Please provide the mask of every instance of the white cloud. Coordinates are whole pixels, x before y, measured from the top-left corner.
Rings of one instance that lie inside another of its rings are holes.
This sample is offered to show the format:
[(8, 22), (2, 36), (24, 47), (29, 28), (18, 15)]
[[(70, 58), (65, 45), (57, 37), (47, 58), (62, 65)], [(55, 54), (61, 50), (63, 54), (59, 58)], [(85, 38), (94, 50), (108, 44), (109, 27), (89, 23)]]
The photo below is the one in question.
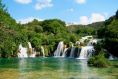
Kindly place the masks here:
[(32, 2), (32, 0), (14, 0), (18, 3), (24, 4), (28, 4)]
[(41, 19), (33, 17), (30, 17), (26, 18), (17, 20), (17, 23), (25, 24), (31, 22), (35, 19), (39, 20), (37, 21), (42, 21), (44, 19)]
[(73, 12), (74, 12), (74, 9), (72, 8), (71, 8), (66, 11)]
[(82, 16), (81, 15), (79, 24), (85, 25), (96, 22), (105, 21), (105, 19), (106, 19), (104, 14), (96, 13), (92, 13), (90, 17), (86, 16)]
[(104, 21), (105, 20), (105, 16), (101, 14), (97, 13), (92, 13), (91, 18), (90, 24), (91, 23), (95, 22)]
[(86, 3), (86, 0), (74, 0), (77, 2), (75, 3), (82, 4)]
[(86, 16), (81, 16), (80, 19), (80, 24), (84, 24), (85, 25), (89, 24), (89, 18)]
[(53, 6), (52, 1), (53, 0), (44, 0), (42, 1), (38, 0), (38, 1), (35, 5), (35, 9), (38, 10), (42, 10), (43, 8), (52, 7)]

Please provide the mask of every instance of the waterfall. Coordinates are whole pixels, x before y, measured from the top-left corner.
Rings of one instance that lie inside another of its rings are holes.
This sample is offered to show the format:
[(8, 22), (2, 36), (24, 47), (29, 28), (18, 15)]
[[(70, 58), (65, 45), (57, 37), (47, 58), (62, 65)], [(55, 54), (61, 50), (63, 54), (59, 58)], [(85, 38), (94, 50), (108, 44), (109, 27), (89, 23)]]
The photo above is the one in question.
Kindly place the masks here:
[(118, 57), (116, 57), (111, 54), (110, 53), (109, 60), (118, 60)]
[(19, 49), (18, 56), (19, 58), (23, 58), (26, 57), (24, 58), (29, 57), (35, 57), (36, 53), (37, 52), (34, 52), (30, 42), (28, 42), (28, 48), (23, 47), (21, 43), (19, 46), (19, 47), (18, 51)]
[(87, 58), (87, 51), (86, 47), (82, 47), (81, 50), (80, 54), (79, 59), (83, 59)]
[(84, 46), (86, 47), (82, 47), (81, 50), (80, 55), (78, 59), (88, 59), (92, 54), (94, 50), (93, 46)]
[(75, 47), (72, 47), (71, 50), (70, 54), (70, 58), (74, 58)]
[(36, 50), (35, 52), (34, 48), (32, 48), (32, 54), (28, 57), (36, 57)]
[(33, 57), (33, 59), (36, 55), (36, 52), (32, 54), (28, 57)]
[(63, 53), (62, 56), (63, 57), (67, 56), (66, 55), (66, 51), (67, 53), (68, 48), (65, 48)]
[(93, 36), (83, 36), (85, 37), (81, 37), (80, 42), (83, 43), (84, 43), (84, 41), (89, 39), (93, 39)]
[(45, 57), (44, 48), (45, 47), (41, 46), (41, 52), (43, 57)]
[(88, 42), (87, 46), (82, 47), (81, 50), (80, 54), (78, 59), (87, 59), (91, 56), (92, 56), (93, 51), (94, 53), (94, 49), (93, 44), (95, 43), (96, 44), (98, 40), (97, 39), (93, 39), (92, 36), (85, 36), (87, 37), (82, 39), (88, 39), (88, 37), (91, 37), (90, 41)]
[(73, 58), (74, 56), (75, 48), (72, 42), (71, 43), (71, 47), (70, 56), (68, 57)]
[(55, 52), (54, 53), (55, 58), (56, 57), (60, 57), (63, 52), (64, 45), (62, 40), (60, 43), (59, 41), (59, 43)]
[(32, 49), (32, 46), (30, 42), (28, 42), (29, 53), (29, 57), (35, 57), (36, 56), (36, 52), (35, 52), (33, 47)]
[(27, 52), (27, 48), (25, 48), (21, 45), (23, 44), (20, 44), (19, 47), (18, 51), (19, 49), (18, 54), (19, 59), (20, 58), (23, 58), (28, 57)]
[(30, 42), (28, 42), (28, 51), (29, 57), (34, 57), (32, 47)]
[(28, 43), (28, 47), (32, 49), (31, 43), (29, 41)]
[(96, 45), (98, 40), (96, 39), (95, 39), (91, 39), (87, 45), (88, 46), (93, 46), (94, 42)]
[(112, 56), (110, 53), (109, 60), (114, 60), (113, 54)]

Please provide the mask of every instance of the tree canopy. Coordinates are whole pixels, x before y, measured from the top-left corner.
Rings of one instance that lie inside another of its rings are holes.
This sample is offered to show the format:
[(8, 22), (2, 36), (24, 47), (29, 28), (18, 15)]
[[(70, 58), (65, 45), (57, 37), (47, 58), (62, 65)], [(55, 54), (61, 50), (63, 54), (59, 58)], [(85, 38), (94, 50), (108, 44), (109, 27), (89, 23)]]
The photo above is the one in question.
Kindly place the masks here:
[(98, 30), (98, 37), (101, 37), (105, 39), (104, 42), (104, 48), (108, 50), (108, 52), (118, 57), (118, 53), (117, 55), (118, 49), (118, 17), (117, 19), (118, 15), (118, 11), (115, 13), (117, 14), (111, 17), (107, 20), (105, 22), (105, 26), (102, 28)]
[(26, 24), (24, 24), (16, 23), (16, 22), (10, 15), (7, 10), (5, 5), (2, 2), (2, 0), (0, 0), (0, 57), (6, 57), (17, 56), (17, 51), (19, 44), (23, 43), (23, 46), (27, 46), (27, 42), (31, 42), (32, 46), (37, 50), (35, 51), (39, 51), (40, 47), (43, 46), (45, 50), (47, 56), (48, 55), (53, 55), (54, 50), (55, 50), (57, 45), (59, 41), (64, 41), (65, 45), (66, 44), (70, 42), (72, 42), (74, 43), (79, 40), (80, 37), (86, 35), (95, 35), (96, 37), (96, 32), (98, 29), (98, 37), (106, 38), (105, 39), (104, 44), (104, 48), (105, 48), (111, 53), (117, 56), (118, 49), (117, 51), (118, 45), (118, 11), (117, 11), (115, 16), (113, 16), (109, 19), (104, 22), (95, 23), (87, 25), (78, 25), (66, 26), (65, 22), (61, 20), (57, 19), (50, 19), (42, 21), (39, 21), (35, 19), (33, 21)]

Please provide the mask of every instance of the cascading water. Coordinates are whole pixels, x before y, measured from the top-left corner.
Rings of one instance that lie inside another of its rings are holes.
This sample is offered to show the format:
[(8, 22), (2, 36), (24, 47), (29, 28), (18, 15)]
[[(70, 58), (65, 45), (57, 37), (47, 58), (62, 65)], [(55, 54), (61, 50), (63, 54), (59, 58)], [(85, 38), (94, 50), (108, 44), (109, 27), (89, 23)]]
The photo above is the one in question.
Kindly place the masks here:
[(94, 43), (97, 44), (97, 39), (91, 39), (87, 45), (88, 46), (93, 46)]
[(60, 57), (63, 52), (64, 46), (64, 44), (62, 40), (61, 43), (60, 41), (55, 52), (54, 53), (54, 57)]
[(118, 60), (118, 57), (116, 57), (111, 54), (110, 53), (109, 60)]
[[(95, 44), (99, 41), (101, 40), (97, 39), (93, 39), (93, 37), (91, 36), (84, 36), (86, 37), (82, 37), (79, 41), (76, 42), (76, 46), (78, 46), (78, 50), (73, 44), (72, 42), (71, 45), (72, 43), (71, 48), (64, 48), (64, 46), (63, 41), (59, 42), (59, 43), (55, 52), (54, 51), (54, 56), (57, 57), (67, 57), (72, 58), (77, 57), (77, 59), (87, 59), (92, 56), (92, 55), (94, 52), (94, 48), (93, 44), (95, 43)], [(89, 41), (87, 45), (82, 47), (83, 43), (84, 45), (85, 40), (89, 40)]]
[(83, 36), (85, 37), (81, 37), (80, 42), (83, 43), (84, 43), (84, 41), (89, 39), (89, 40), (94, 38), (91, 36)]
[(65, 48), (63, 53), (62, 56), (63, 57), (67, 56), (66, 55), (66, 51), (67, 53), (68, 48)]
[(34, 48), (32, 48), (32, 53), (28, 56), (31, 57), (36, 57), (36, 50), (35, 52)]
[(78, 59), (88, 59), (91, 55), (92, 57), (92, 53), (94, 52), (94, 49), (93, 44), (95, 43), (96, 44), (97, 43), (97, 39), (90, 39), (90, 40), (87, 45), (87, 46), (82, 47), (81, 50), (80, 54)]
[(82, 47), (81, 50), (80, 55), (78, 59), (88, 59), (92, 54), (94, 50), (93, 46), (84, 46), (86, 47)]
[(44, 48), (45, 47), (41, 46), (41, 52), (43, 57), (45, 57)]
[[(84, 38), (83, 36), (81, 40), (80, 38), (80, 40), (76, 42), (76, 46), (80, 47), (78, 49), (77, 51), (76, 47), (73, 46), (73, 42), (71, 48), (71, 49), (65, 47), (63, 41), (59, 42), (58, 46), (57, 47), (57, 48), (54, 53), (54, 57), (67, 57), (71, 58), (78, 57), (78, 59), (87, 59), (93, 54), (94, 50), (93, 43), (97, 43), (98, 40), (96, 39), (94, 39), (90, 36), (85, 36)], [(30, 42), (28, 42), (28, 48), (24, 48), (20, 43), (19, 48), (18, 58), (19, 57), (21, 58), (26, 57), (35, 57), (37, 53), (35, 52), (37, 51), (32, 50), (35, 48), (32, 48), (32, 46)], [(85, 41), (86, 39), (89, 40), (90, 40), (88, 44), (86, 45), (88, 46), (85, 46), (81, 47), (81, 43)], [(45, 57), (44, 49), (41, 45), (41, 50), (39, 55)]]
[(112, 56), (110, 53), (109, 60), (114, 60), (113, 54)]
[(92, 57), (92, 55), (94, 51), (93, 43), (94, 44), (95, 43), (96, 44), (98, 40), (97, 39), (93, 39), (93, 37), (91, 36), (85, 36), (84, 38), (83, 36), (81, 40), (80, 38), (80, 42), (84, 42), (86, 40), (90, 40), (87, 45), (88, 46), (81, 47), (80, 55), (79, 55), (78, 59), (88, 59), (91, 55)]
[(36, 51), (35, 53), (30, 42), (28, 42), (29, 53), (29, 57), (35, 57), (36, 55)]
[(28, 48), (23, 47), (21, 43), (19, 46), (19, 47), (18, 51), (19, 49), (18, 56), (20, 58), (24, 58), (31, 57), (35, 57), (36, 53), (37, 52), (34, 52), (30, 42), (28, 42)]
[(28, 47), (32, 49), (32, 46), (30, 42), (28, 42)]
[(18, 51), (19, 49), (18, 56), (20, 58), (24, 58), (28, 57), (27, 50), (27, 48), (24, 48), (21, 43), (19, 46), (19, 47)]
[[(19, 49), (17, 50), (19, 50), (18, 55), (19, 58), (23, 58), (26, 57), (24, 58), (29, 57), (36, 57), (37, 53), (35, 49), (31, 47), (33, 46), (30, 44), (32, 43), (28, 42), (28, 47), (26, 48), (22, 46), (22, 44), (19, 45)], [(41, 51), (40, 51), (43, 57), (45, 57), (44, 49), (42, 45), (41, 47)]]
[(71, 50), (70, 54), (70, 58), (74, 58), (75, 47), (72, 47)]
[(74, 56), (75, 48), (73, 44), (72, 45), (72, 46), (70, 54), (70, 58), (73, 58)]

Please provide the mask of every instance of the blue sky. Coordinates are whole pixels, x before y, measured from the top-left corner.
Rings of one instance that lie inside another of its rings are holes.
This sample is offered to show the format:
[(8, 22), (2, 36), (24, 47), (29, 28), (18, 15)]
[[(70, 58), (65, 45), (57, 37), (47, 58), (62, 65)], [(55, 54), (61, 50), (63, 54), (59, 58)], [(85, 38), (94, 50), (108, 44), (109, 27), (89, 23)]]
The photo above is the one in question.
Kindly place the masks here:
[(8, 8), (8, 10), (12, 17), (18, 21), (21, 21), (22, 23), (26, 23), (33, 20), (35, 18), (39, 20), (51, 19), (56, 18), (60, 19), (66, 22), (67, 23), (84, 24), (86, 25), (87, 24), (100, 21), (103, 21), (113, 15), (114, 15), (118, 8), (118, 0), (3, 0), (3, 2)]

